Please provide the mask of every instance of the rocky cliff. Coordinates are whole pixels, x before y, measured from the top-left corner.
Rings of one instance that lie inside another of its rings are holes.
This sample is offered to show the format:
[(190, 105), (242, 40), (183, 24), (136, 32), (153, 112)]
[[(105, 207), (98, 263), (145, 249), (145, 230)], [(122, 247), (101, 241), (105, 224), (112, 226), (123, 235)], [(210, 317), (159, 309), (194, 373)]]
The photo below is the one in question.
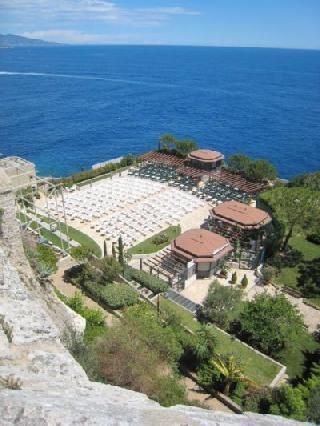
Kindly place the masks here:
[(4, 208), (4, 215), (0, 238), (0, 425), (108, 425), (227, 425), (294, 425), (299, 423), (274, 416), (262, 416), (253, 414), (233, 415), (209, 411), (194, 407), (178, 406), (164, 409), (144, 395), (117, 387), (90, 382), (81, 366), (76, 362), (60, 341), (66, 326), (82, 330), (85, 324), (79, 317), (57, 299), (49, 286), (41, 286), (35, 278), (24, 255), (18, 225), (15, 219), (14, 194), (10, 189), (9, 181), (0, 180), (0, 208)]

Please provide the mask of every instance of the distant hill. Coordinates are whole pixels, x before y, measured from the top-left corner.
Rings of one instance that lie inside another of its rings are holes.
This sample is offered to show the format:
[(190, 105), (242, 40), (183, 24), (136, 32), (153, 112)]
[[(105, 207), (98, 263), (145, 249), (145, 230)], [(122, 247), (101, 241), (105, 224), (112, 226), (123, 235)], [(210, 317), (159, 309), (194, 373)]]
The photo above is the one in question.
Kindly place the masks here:
[(27, 47), (56, 46), (60, 44), (58, 43), (49, 42), (38, 39), (33, 39), (17, 35), (9, 34), (3, 35), (5, 34), (0, 34), (0, 47)]

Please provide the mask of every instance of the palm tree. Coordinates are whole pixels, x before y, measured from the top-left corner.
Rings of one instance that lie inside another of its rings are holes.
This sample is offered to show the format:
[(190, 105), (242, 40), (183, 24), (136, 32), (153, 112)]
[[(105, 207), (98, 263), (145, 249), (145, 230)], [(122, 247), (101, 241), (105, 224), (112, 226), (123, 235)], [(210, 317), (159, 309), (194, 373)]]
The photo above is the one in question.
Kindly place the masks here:
[(250, 382), (244, 375), (241, 368), (234, 355), (230, 355), (226, 357), (222, 357), (221, 355), (218, 355), (217, 358), (212, 360), (211, 362), (214, 368), (223, 376), (224, 380), (224, 385), (223, 392), (225, 395), (229, 395), (231, 385), (235, 383), (242, 382)]

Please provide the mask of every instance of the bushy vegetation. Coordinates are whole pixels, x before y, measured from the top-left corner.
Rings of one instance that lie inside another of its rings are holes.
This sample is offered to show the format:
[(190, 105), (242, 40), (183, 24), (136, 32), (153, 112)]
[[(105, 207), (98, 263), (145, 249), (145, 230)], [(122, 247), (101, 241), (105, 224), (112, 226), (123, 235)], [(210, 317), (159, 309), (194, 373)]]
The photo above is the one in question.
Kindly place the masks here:
[(235, 154), (229, 158), (228, 167), (232, 172), (241, 174), (242, 176), (251, 181), (258, 182), (269, 180), (274, 180), (277, 176), (277, 171), (275, 167), (267, 160), (261, 159), (254, 160), (249, 157), (242, 154)]
[(300, 314), (296, 308), (282, 295), (273, 297), (266, 294), (257, 295), (253, 301), (245, 302), (234, 327), (238, 335), (244, 340), (254, 347), (271, 356), (277, 356), (281, 350), (290, 345), (295, 341), (298, 336), (304, 333), (304, 325)]
[(315, 173), (311, 173), (298, 176), (290, 180), (289, 185), (291, 187), (303, 187), (308, 188), (312, 190), (320, 191), (320, 172), (313, 172)]
[(133, 280), (139, 283), (143, 286), (149, 289), (154, 293), (156, 294), (161, 293), (167, 291), (168, 287), (168, 285), (166, 282), (159, 278), (147, 273), (147, 272), (140, 270), (142, 271), (132, 268), (127, 268), (126, 271), (126, 278), (132, 280)]
[(320, 193), (306, 188), (279, 186), (260, 195), (260, 197), (270, 208), (275, 218), (282, 226), (285, 231), (281, 249), (286, 249), (289, 243), (289, 239), (293, 236), (295, 232), (313, 229), (313, 226), (318, 225), (318, 219), (320, 216)]
[(120, 162), (114, 163), (109, 163), (102, 167), (95, 169), (85, 170), (75, 174), (69, 177), (64, 178), (60, 181), (66, 186), (72, 186), (73, 184), (77, 184), (82, 182), (86, 180), (95, 178), (99, 176), (107, 174), (129, 166), (135, 163), (136, 159), (134, 156), (128, 155), (120, 160)]
[(123, 318), (113, 326), (107, 329), (106, 334), (85, 349), (87, 355), (84, 359), (88, 367), (92, 369), (92, 359), (95, 359), (94, 372), (91, 376), (99, 377), (101, 381), (143, 393), (163, 405), (167, 406), (187, 403), (186, 391), (178, 373), (177, 366), (184, 349), (177, 339), (173, 329), (162, 322), (153, 309), (145, 304), (140, 304), (124, 311)]
[(234, 317), (235, 313), (239, 308), (241, 300), (241, 292), (238, 288), (224, 286), (220, 285), (218, 281), (213, 281), (210, 285), (207, 296), (203, 304), (203, 308), (201, 314), (206, 320), (211, 322), (215, 324), (224, 329), (227, 329), (231, 321)]
[(95, 338), (104, 334), (105, 330), (104, 314), (102, 310), (98, 309), (92, 309), (85, 306), (83, 295), (79, 290), (73, 296), (69, 297), (65, 296), (60, 292), (56, 290), (58, 296), (64, 303), (81, 316), (86, 319), (85, 339), (87, 343), (91, 341)]
[(133, 305), (137, 303), (139, 299), (137, 292), (127, 284), (115, 283), (104, 285), (100, 285), (92, 282), (85, 281), (82, 285), (83, 290), (89, 294), (94, 300), (102, 306), (107, 308), (116, 309), (120, 309), (124, 307)]
[(57, 269), (57, 264), (58, 258), (56, 254), (53, 249), (45, 245), (41, 244), (36, 244), (33, 246), (25, 246), (25, 251), (29, 261), (32, 268), (37, 274), (40, 279), (48, 277), (50, 274), (54, 273)]
[(168, 134), (166, 134), (160, 137), (159, 149), (182, 157), (186, 157), (190, 152), (197, 149), (197, 143), (191, 140), (178, 140), (175, 136)]
[(311, 298), (320, 296), (320, 257), (309, 261), (304, 262), (299, 268), (298, 287), (305, 297), (311, 297)]
[(308, 377), (300, 380), (292, 386), (286, 384), (272, 390), (267, 388), (250, 392), (246, 392), (243, 399), (243, 405), (245, 410), (258, 412), (264, 414), (271, 414), (280, 415), (300, 421), (310, 421), (320, 425), (320, 366), (318, 361), (312, 364)]
[(72, 257), (80, 262), (86, 261), (92, 259), (94, 255), (94, 251), (91, 248), (83, 246), (77, 246), (79, 247), (74, 247), (70, 250), (70, 254)]
[(319, 245), (320, 245), (320, 229), (317, 229), (316, 232), (311, 233), (307, 235), (307, 240), (312, 243)]
[(148, 254), (156, 252), (162, 249), (181, 234), (181, 229), (180, 224), (176, 226), (171, 226), (159, 233), (149, 238), (133, 247), (128, 250), (129, 254)]
[(116, 259), (112, 257), (108, 257), (101, 259), (93, 259), (83, 264), (72, 267), (64, 273), (64, 280), (75, 284), (88, 294), (98, 303), (107, 308), (118, 309), (135, 304), (138, 300), (138, 293), (128, 285), (120, 283), (120, 279), (119, 275), (122, 270), (122, 267)]

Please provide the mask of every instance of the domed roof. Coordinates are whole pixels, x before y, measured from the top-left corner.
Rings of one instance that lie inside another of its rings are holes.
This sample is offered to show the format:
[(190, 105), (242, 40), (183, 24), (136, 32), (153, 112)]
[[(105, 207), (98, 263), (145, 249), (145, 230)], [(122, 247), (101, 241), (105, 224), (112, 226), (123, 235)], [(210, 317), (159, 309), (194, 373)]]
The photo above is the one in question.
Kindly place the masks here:
[(211, 258), (215, 255), (221, 251), (226, 249), (231, 250), (232, 248), (229, 242), (226, 238), (207, 230), (203, 229), (192, 229), (185, 232), (174, 240), (172, 244), (172, 249), (190, 259), (197, 258)]
[(192, 159), (200, 161), (208, 162), (212, 162), (224, 159), (224, 155), (218, 151), (214, 151), (205, 149), (200, 149), (198, 150), (192, 151), (189, 155), (189, 159)]
[(211, 209), (214, 216), (219, 219), (224, 220), (224, 219), (232, 223), (245, 227), (255, 227), (257, 228), (265, 225), (271, 222), (272, 218), (268, 213), (262, 210), (237, 201), (227, 201)]

